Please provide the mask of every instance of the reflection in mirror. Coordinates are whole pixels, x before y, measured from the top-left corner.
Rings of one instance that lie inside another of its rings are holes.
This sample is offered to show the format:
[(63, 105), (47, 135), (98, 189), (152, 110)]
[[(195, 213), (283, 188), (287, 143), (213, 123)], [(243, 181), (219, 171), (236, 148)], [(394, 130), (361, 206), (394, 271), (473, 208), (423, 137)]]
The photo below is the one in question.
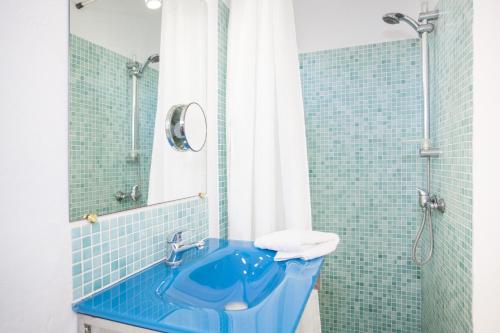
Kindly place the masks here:
[[(172, 71), (172, 65), (182, 69), (192, 67), (194, 63), (204, 63), (205, 52), (199, 51), (207, 46), (204, 34), (172, 31), (170, 25), (162, 21), (162, 17), (168, 17), (170, 21), (175, 20), (178, 27), (199, 21), (198, 30), (204, 29), (205, 4), (203, 0), (178, 0), (162, 1), (126, 0), (96, 0), (78, 1), (70, 0), (70, 76), (69, 117), (70, 147), (69, 152), (70, 186), (70, 221), (80, 220), (84, 214), (93, 213), (102, 215), (128, 209), (196, 195), (200, 192), (206, 192), (206, 149), (202, 149), (199, 156), (190, 160), (161, 154), (162, 146), (171, 150), (164, 136), (164, 124), (166, 113), (159, 104), (165, 99), (165, 91), (169, 90), (168, 102), (187, 103), (195, 100), (202, 106), (205, 102), (205, 95), (189, 96), (183, 95), (171, 89), (163, 76), (178, 77), (187, 77), (201, 87), (206, 87), (204, 67), (195, 72)], [(174, 64), (171, 55), (165, 54), (166, 46), (171, 50), (179, 48), (187, 51), (183, 45), (186, 38), (190, 39), (189, 47), (196, 44), (197, 58), (185, 57), (182, 66)], [(182, 167), (190, 173), (180, 175), (191, 178), (192, 185), (188, 190), (176, 191), (183, 179), (174, 173), (176, 167)], [(157, 142), (159, 129), (164, 142)], [(168, 195), (160, 189), (169, 185)], [(153, 160), (163, 171), (158, 173), (158, 166), (152, 166)], [(156, 184), (151, 198), (151, 184)], [(161, 125), (155, 124), (161, 118)]]
[(205, 0), (171, 0), (163, 2), (163, 17), (161, 51), (158, 109), (156, 116), (152, 156), (148, 197), (148, 204), (160, 201), (171, 200), (191, 196), (195, 193), (206, 192), (202, 187), (206, 187), (206, 146), (199, 152), (174, 150), (169, 144), (165, 134), (165, 124), (169, 111), (173, 105), (186, 105), (194, 102), (203, 107), (206, 103), (207, 86), (206, 82), (207, 64), (207, 10)]

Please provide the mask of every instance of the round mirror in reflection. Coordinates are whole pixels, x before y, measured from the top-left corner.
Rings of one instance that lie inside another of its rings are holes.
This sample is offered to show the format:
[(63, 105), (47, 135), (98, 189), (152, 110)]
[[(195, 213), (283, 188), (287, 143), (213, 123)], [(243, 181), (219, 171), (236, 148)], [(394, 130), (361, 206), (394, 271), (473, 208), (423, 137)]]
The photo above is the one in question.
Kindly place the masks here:
[(189, 151), (198, 152), (202, 150), (206, 144), (207, 132), (207, 125), (205, 113), (202, 107), (197, 102), (191, 102), (193, 103), (175, 105), (170, 109), (167, 115), (165, 126), (166, 133), (169, 144), (175, 149), (179, 151)]

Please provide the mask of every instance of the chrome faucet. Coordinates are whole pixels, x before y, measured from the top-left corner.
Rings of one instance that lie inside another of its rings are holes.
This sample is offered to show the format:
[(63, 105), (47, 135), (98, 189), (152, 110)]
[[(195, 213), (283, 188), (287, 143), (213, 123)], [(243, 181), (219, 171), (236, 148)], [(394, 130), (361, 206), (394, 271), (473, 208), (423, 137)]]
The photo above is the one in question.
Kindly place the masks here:
[(140, 190), (139, 185), (135, 184), (132, 188), (129, 194), (122, 191), (119, 191), (114, 194), (116, 200), (120, 202), (127, 199), (130, 199), (135, 202), (139, 200), (141, 198), (142, 194)]
[(172, 267), (176, 267), (180, 265), (182, 261), (181, 257), (181, 253), (193, 248), (203, 249), (205, 243), (203, 239), (197, 242), (189, 243), (183, 243), (183, 236), (184, 230), (180, 230), (175, 232), (169, 237), (168, 244), (166, 264)]
[(437, 209), (439, 212), (444, 213), (446, 209), (446, 205), (444, 200), (442, 198), (438, 198), (436, 195), (432, 195), (432, 196), (426, 191), (422, 189), (418, 188), (417, 187), (417, 191), (419, 199), (419, 204), (422, 209), (426, 209), (428, 208), (433, 209)]

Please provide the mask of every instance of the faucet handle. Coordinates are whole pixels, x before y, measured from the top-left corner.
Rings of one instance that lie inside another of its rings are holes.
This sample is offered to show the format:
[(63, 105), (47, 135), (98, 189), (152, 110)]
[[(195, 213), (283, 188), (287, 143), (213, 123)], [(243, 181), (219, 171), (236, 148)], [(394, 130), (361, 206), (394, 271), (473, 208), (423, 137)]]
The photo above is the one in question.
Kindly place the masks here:
[(182, 236), (185, 231), (186, 230), (179, 230), (174, 232), (169, 236), (168, 244), (169, 243), (178, 243), (182, 242)]

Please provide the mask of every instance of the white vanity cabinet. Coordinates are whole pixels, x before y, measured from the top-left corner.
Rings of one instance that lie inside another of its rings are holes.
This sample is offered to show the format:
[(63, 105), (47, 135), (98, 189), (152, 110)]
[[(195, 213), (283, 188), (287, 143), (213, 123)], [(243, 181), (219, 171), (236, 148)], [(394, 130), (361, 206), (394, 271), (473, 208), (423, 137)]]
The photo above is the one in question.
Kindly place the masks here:
[(123, 324), (116, 322), (81, 314), (78, 314), (78, 333), (159, 333), (156, 331), (150, 330), (128, 325)]

